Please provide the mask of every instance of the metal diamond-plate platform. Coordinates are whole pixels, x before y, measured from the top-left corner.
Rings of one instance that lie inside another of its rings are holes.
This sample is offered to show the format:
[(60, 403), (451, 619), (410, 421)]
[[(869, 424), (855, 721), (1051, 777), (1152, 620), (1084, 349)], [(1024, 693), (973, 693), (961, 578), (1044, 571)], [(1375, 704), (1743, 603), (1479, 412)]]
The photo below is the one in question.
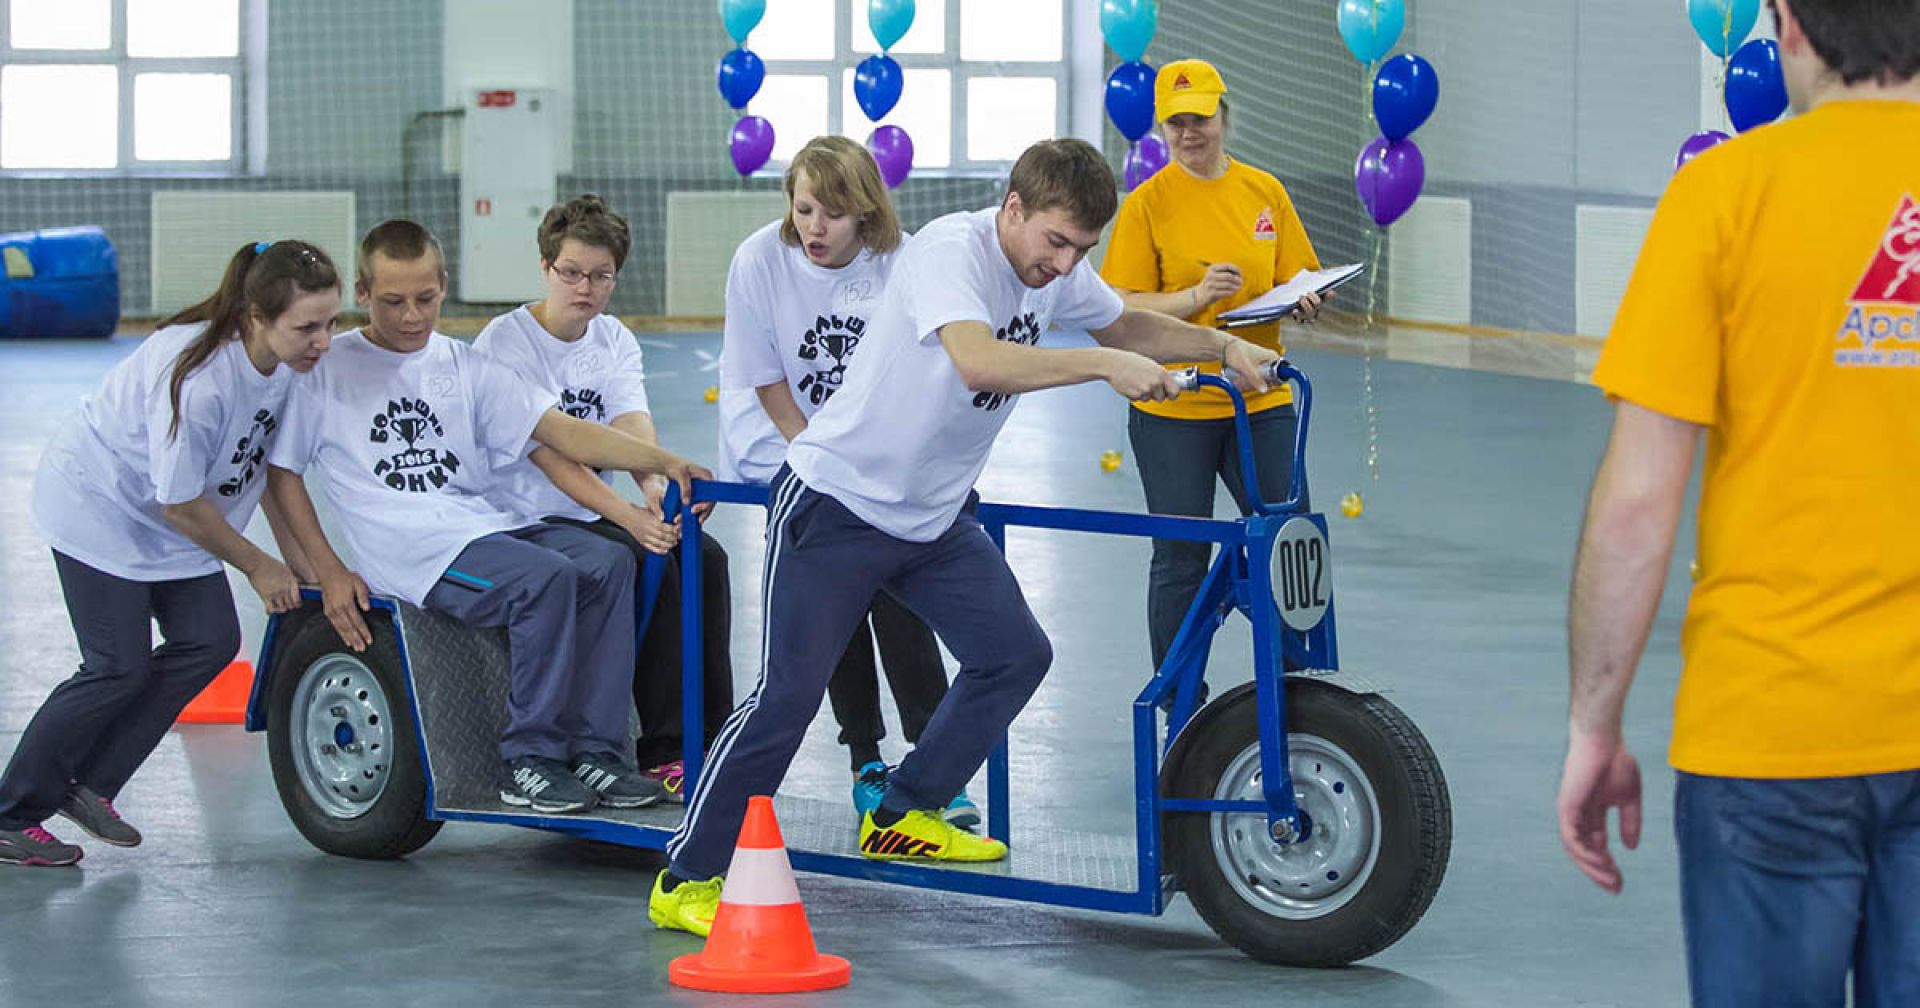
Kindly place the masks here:
[[(500, 771), (497, 743), (505, 724), (509, 673), (505, 632), (478, 631), (456, 619), (401, 603), (398, 616), (410, 683), (424, 736), (437, 813), (447, 818), (484, 820), (562, 831), (603, 840), (656, 849), (663, 846), (684, 815), (683, 805), (665, 805), (639, 810), (599, 810), (588, 816), (551, 816), (508, 806), (497, 800)], [(1048, 830), (1042, 835), (1013, 835), (1009, 860), (993, 864), (931, 867), (866, 861), (857, 851), (857, 827), (850, 804), (781, 795), (775, 802), (786, 843), (802, 868), (901, 880), (952, 873), (1127, 893), (1136, 890), (1138, 870), (1133, 837)], [(847, 858), (844, 868), (809, 860), (805, 854)], [(947, 888), (978, 889), (971, 885), (952, 885)], [(929, 878), (920, 884), (941, 885)]]
[[(850, 805), (808, 798), (776, 797), (775, 808), (788, 849), (796, 854), (796, 868), (877, 877), (885, 870), (927, 873), (946, 872), (1126, 893), (1137, 889), (1137, 865), (1132, 837), (1050, 831), (1043, 837), (1014, 837), (1007, 861), (977, 865), (925, 865), (868, 861), (857, 853), (857, 830)], [(685, 807), (675, 804), (636, 810), (599, 809), (585, 816), (555, 816), (532, 813), (499, 803), (494, 787), (461, 786), (441, 799), (438, 811), (448, 818), (482, 820), (569, 832), (600, 840), (653, 849), (661, 849), (683, 818)], [(863, 866), (858, 870), (843, 870), (807, 861), (801, 854), (824, 855)]]
[[(497, 788), (503, 771), (497, 745), (506, 724), (510, 674), (505, 630), (480, 630), (450, 616), (398, 602), (397, 606), (402, 645), (422, 729), (437, 804), (443, 807), (468, 807), (481, 802), (497, 804)], [(629, 709), (630, 744), (637, 735), (637, 719)]]

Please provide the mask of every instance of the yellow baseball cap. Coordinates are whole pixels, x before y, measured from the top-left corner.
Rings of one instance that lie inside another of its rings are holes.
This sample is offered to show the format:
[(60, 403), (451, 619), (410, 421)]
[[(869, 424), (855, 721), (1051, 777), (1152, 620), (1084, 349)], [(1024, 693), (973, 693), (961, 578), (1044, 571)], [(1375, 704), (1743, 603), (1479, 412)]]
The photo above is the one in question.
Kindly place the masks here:
[(1166, 63), (1157, 73), (1155, 84), (1155, 104), (1156, 120), (1162, 122), (1178, 114), (1193, 114), (1210, 117), (1216, 114), (1219, 103), (1226, 90), (1222, 77), (1212, 65), (1202, 60), (1187, 59)]

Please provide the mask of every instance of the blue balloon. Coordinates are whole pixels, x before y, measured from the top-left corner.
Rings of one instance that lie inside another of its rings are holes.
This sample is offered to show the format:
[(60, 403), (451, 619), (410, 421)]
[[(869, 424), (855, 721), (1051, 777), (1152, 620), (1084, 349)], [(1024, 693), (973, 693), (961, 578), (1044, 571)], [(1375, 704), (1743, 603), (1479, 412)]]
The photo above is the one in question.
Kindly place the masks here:
[(897, 104), (903, 89), (903, 72), (896, 60), (887, 55), (868, 56), (857, 66), (853, 83), (854, 95), (859, 106), (869, 119), (877, 122), (885, 117)]
[(734, 110), (744, 109), (761, 87), (765, 76), (765, 66), (761, 59), (753, 52), (744, 48), (736, 48), (724, 54), (717, 65), (717, 85), (723, 97)]
[(1695, 32), (1714, 55), (1724, 58), (1743, 43), (1757, 22), (1760, 0), (1688, 0), (1688, 15)]
[(767, 0), (719, 0), (719, 11), (728, 34), (738, 43), (744, 44), (749, 34), (760, 22), (764, 15)]
[(1107, 112), (1123, 136), (1130, 141), (1137, 140), (1151, 129), (1154, 119), (1154, 68), (1142, 62), (1128, 61), (1116, 67), (1107, 81), (1105, 99)]
[(1386, 55), (1398, 41), (1404, 27), (1405, 15), (1404, 0), (1340, 0), (1337, 11), (1337, 24), (1339, 32), (1353, 56), (1362, 63), (1370, 64)]
[(1735, 52), (1728, 66), (1725, 85), (1725, 102), (1733, 125), (1739, 133), (1776, 120), (1788, 107), (1788, 97), (1780, 65), (1777, 42), (1762, 39), (1748, 42)]
[(1417, 54), (1405, 53), (1386, 61), (1375, 78), (1373, 88), (1373, 110), (1383, 135), (1392, 142), (1404, 139), (1425, 123), (1436, 107), (1439, 93), (1437, 74), (1429, 63)]
[(1102, 34), (1109, 47), (1125, 61), (1140, 61), (1157, 30), (1157, 0), (1101, 0), (1099, 17)]
[(907, 33), (915, 17), (915, 0), (869, 0), (868, 19), (873, 35), (883, 51), (890, 49)]

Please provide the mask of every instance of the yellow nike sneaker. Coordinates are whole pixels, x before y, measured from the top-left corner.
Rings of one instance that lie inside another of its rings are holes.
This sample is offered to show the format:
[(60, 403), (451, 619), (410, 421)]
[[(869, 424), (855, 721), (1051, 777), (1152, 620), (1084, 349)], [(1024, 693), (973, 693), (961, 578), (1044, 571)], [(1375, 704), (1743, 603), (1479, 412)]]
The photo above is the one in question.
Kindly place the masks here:
[(710, 933), (722, 891), (722, 878), (718, 877), (705, 881), (685, 881), (670, 892), (663, 888), (668, 871), (662, 870), (657, 877), (649, 901), (649, 918), (658, 928), (683, 930), (704, 938)]
[(910, 859), (973, 862), (988, 862), (1004, 859), (1008, 853), (1008, 847), (999, 840), (979, 836), (957, 828), (944, 819), (940, 810), (913, 810), (889, 827), (877, 827), (870, 811), (863, 818), (860, 833), (860, 851), (866, 858), (881, 860), (905, 860)]

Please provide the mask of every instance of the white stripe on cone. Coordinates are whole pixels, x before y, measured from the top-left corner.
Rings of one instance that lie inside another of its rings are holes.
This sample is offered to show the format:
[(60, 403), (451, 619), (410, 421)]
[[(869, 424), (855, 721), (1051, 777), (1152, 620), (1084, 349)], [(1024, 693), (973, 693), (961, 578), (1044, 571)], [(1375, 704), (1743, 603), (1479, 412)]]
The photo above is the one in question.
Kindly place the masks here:
[(786, 852), (781, 848), (763, 849), (736, 848), (724, 881), (721, 902), (739, 905), (756, 906), (780, 906), (800, 903), (800, 899)]

